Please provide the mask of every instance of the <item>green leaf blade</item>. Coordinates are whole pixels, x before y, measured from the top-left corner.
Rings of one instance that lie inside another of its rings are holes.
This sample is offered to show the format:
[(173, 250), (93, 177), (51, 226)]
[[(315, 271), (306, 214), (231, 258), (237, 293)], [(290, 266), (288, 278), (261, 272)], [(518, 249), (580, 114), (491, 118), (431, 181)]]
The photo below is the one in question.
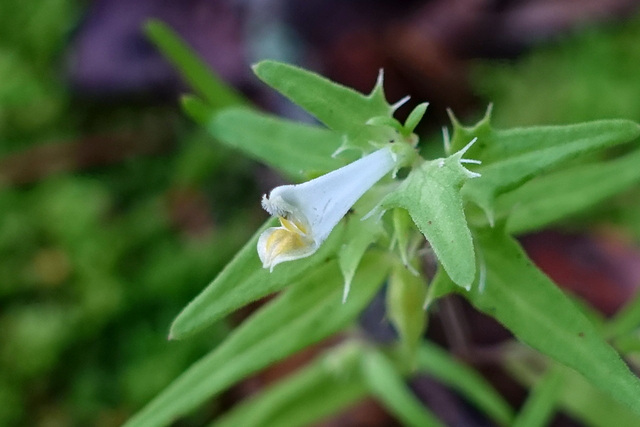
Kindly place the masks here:
[(258, 427), (267, 426), (294, 427), (305, 426), (342, 409), (362, 398), (366, 395), (367, 389), (359, 370), (358, 361), (362, 354), (362, 348), (354, 345), (346, 345), (324, 354), (304, 368), (258, 395), (236, 406), (210, 427)]
[(577, 166), (546, 175), (528, 182), (513, 191), (500, 196), (496, 201), (498, 216), (507, 216), (507, 231), (517, 234), (534, 231), (566, 217), (584, 210), (622, 191), (640, 180), (640, 149), (634, 152), (612, 161)]
[(396, 207), (406, 209), (418, 228), (429, 242), (440, 262), (455, 283), (468, 290), (475, 277), (476, 269), (473, 242), (463, 209), (463, 202), (459, 190), (461, 182), (465, 179), (457, 159), (452, 156), (447, 159), (442, 159), (426, 162), (406, 178), (397, 189), (386, 197), (381, 204), (384, 209)]
[(266, 228), (276, 225), (277, 220), (271, 218), (237, 254), (234, 258), (214, 280), (193, 300), (187, 305), (172, 323), (169, 335), (171, 339), (183, 339), (206, 327), (233, 311), (251, 302), (281, 289), (289, 284), (294, 283), (307, 274), (333, 254), (341, 240), (342, 228), (337, 226), (328, 239), (322, 246), (317, 253), (310, 257), (283, 264), (275, 268), (273, 272), (263, 268), (258, 257), (256, 247), (259, 236)]
[(389, 359), (377, 351), (371, 350), (364, 355), (362, 362), (363, 375), (371, 393), (405, 425), (414, 427), (441, 426), (441, 422), (414, 396), (406, 385), (403, 378)]
[(493, 204), (496, 196), (512, 189), (541, 173), (549, 170), (563, 163), (585, 154), (631, 141), (640, 135), (640, 127), (637, 123), (626, 120), (608, 120), (565, 126), (535, 127), (503, 131), (492, 131), (477, 143), (479, 150), (469, 154), (484, 163), (477, 170), (482, 176), (477, 179), (466, 182), (462, 190), (465, 199), (472, 201), (489, 214), (493, 213)]
[(235, 330), (232, 335), (211, 353), (192, 366), (136, 415), (126, 423), (126, 427), (150, 427), (167, 425), (240, 379), (258, 370), (338, 331), (352, 322), (371, 300), (383, 282), (389, 267), (384, 256), (377, 254), (369, 254), (362, 262), (362, 266), (356, 275), (350, 297), (346, 304), (341, 303), (342, 284), (337, 262), (332, 261), (319, 268), (262, 309)]
[(246, 104), (244, 97), (224, 82), (210, 68), (169, 26), (158, 20), (150, 20), (144, 25), (145, 32), (152, 41), (173, 64), (185, 79), (208, 103), (214, 109)]
[(565, 125), (523, 127), (505, 130), (492, 130), (491, 135), (487, 136), (481, 156), (484, 163), (488, 164), (523, 155), (561, 147), (566, 144), (577, 142), (584, 145), (582, 150), (587, 151), (593, 148), (604, 148), (630, 141), (640, 136), (640, 126), (635, 121), (619, 119), (612, 119)]
[(210, 134), (224, 143), (243, 152), (249, 156), (265, 163), (295, 179), (308, 178), (309, 173), (322, 174), (338, 168), (344, 165), (342, 161), (332, 156), (342, 143), (342, 135), (329, 130), (313, 126), (296, 123), (246, 109), (233, 108), (214, 115), (206, 126)]
[(478, 372), (456, 360), (446, 351), (431, 343), (423, 341), (418, 351), (417, 364), (418, 370), (428, 374), (459, 392), (471, 403), (490, 417), (497, 423), (504, 426), (510, 426), (514, 418), (513, 410), (500, 394)]
[(494, 317), (514, 333), (521, 341), (578, 371), (603, 391), (640, 413), (640, 383), (612, 347), (604, 341), (596, 329), (581, 312), (548, 278), (533, 265), (516, 241), (497, 230), (488, 230), (478, 234), (477, 239), (483, 248), (482, 257), (487, 283), (474, 286), (470, 292), (464, 293), (474, 306), (483, 312)]
[(514, 427), (533, 427), (546, 426), (553, 416), (556, 408), (556, 402), (560, 396), (563, 377), (561, 369), (553, 369), (544, 375), (540, 381), (531, 389), (528, 397), (513, 424)]
[(513, 346), (507, 349), (505, 367), (512, 376), (527, 387), (535, 387), (541, 380), (546, 371), (539, 371), (543, 368), (561, 370), (561, 379), (557, 403), (561, 409), (575, 419), (586, 425), (597, 427), (624, 426), (635, 426), (640, 424), (640, 415), (627, 406), (613, 399), (607, 394), (596, 388), (575, 370), (564, 367), (549, 360), (544, 356), (534, 352), (530, 349), (519, 346)]
[(337, 255), (339, 266), (344, 279), (344, 286), (343, 301), (347, 300), (352, 280), (363, 257), (370, 245), (379, 239), (384, 232), (381, 221), (371, 218), (364, 220), (348, 216), (346, 221), (344, 242), (338, 250)]
[(405, 131), (409, 134), (413, 132), (422, 119), (425, 113), (429, 103), (425, 102), (420, 104), (416, 106), (412, 112), (411, 112), (406, 120), (404, 125)]
[(254, 65), (254, 71), (260, 79), (309, 112), (330, 128), (339, 131), (349, 131), (356, 125), (365, 124), (370, 118), (378, 116), (391, 116), (392, 109), (385, 99), (382, 91), (381, 80), (370, 95), (366, 96), (351, 89), (333, 82), (317, 74), (288, 64), (267, 60)]

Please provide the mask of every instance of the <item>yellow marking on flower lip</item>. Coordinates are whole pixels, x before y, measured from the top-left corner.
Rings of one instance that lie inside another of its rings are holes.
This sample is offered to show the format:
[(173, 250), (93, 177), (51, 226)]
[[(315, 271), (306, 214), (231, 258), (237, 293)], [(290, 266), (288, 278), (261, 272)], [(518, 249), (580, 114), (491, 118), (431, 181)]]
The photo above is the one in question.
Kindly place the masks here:
[(305, 241), (302, 235), (296, 232), (292, 232), (288, 229), (276, 229), (267, 240), (265, 244), (265, 250), (268, 255), (268, 259), (272, 260), (281, 254), (296, 251), (308, 246), (308, 242)]
[(305, 227), (301, 224), (299, 222), (291, 221), (281, 216), (280, 215), (279, 219), (283, 227), (290, 231), (291, 232), (299, 234), (307, 235), (307, 231)]

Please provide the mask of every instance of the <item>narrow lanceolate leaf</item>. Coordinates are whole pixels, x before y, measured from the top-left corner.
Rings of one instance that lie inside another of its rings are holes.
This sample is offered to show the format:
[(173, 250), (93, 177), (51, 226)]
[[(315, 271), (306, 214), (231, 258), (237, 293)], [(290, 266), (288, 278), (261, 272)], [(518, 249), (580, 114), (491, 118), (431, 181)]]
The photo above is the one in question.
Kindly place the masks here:
[(350, 297), (346, 304), (342, 304), (342, 281), (336, 260), (331, 261), (318, 268), (247, 320), (211, 353), (192, 366), (128, 422), (126, 427), (140, 427), (165, 426), (197, 407), (211, 397), (243, 378), (311, 344), (319, 341), (349, 325), (371, 300), (380, 287), (388, 271), (388, 264), (385, 257), (379, 254), (367, 254), (354, 280)]
[(342, 136), (335, 132), (322, 128), (289, 121), (246, 109), (227, 109), (219, 114), (213, 115), (207, 124), (207, 128), (212, 136), (224, 143), (240, 150), (251, 157), (265, 163), (295, 179), (307, 178), (311, 175), (319, 175), (341, 167), (345, 163), (331, 156), (342, 143)]
[(299, 281), (320, 264), (333, 255), (342, 239), (342, 228), (338, 225), (329, 238), (313, 256), (279, 265), (272, 272), (263, 268), (258, 257), (256, 246), (260, 235), (267, 227), (276, 225), (276, 220), (271, 219), (262, 227), (213, 281), (193, 300), (182, 311), (174, 321), (170, 330), (170, 339), (182, 339), (204, 328), (231, 312), (251, 302)]
[(513, 419), (513, 410), (504, 399), (483, 376), (471, 368), (458, 361), (450, 354), (434, 344), (423, 341), (418, 350), (417, 367), (420, 372), (426, 373), (457, 391), (478, 409), (500, 425), (510, 426)]
[(496, 204), (497, 217), (507, 216), (507, 230), (515, 234), (533, 231), (583, 210), (624, 190), (640, 180), (640, 149), (632, 153), (612, 161), (576, 166), (534, 179), (514, 190), (498, 197)]
[(626, 426), (635, 426), (640, 425), (640, 417), (637, 412), (630, 409), (626, 406), (613, 399), (607, 394), (595, 388), (582, 377), (573, 370), (566, 369), (563, 374), (562, 389), (560, 397), (560, 404), (564, 411), (573, 418), (583, 422), (586, 425), (597, 427)]
[(390, 360), (381, 353), (372, 349), (363, 356), (362, 363), (363, 375), (370, 391), (378, 400), (406, 426), (421, 427), (442, 426), (440, 422), (412, 393), (406, 385), (402, 376)]
[[(596, 427), (625, 426), (635, 426), (640, 425), (640, 414), (632, 410), (627, 406), (613, 399), (607, 394), (595, 388), (573, 369), (565, 368), (561, 370), (560, 390), (557, 396), (557, 402), (560, 409), (584, 425)], [(534, 353), (531, 349), (520, 346), (512, 346), (505, 349), (504, 355), (506, 360), (505, 367), (510, 375), (527, 387), (534, 387), (543, 379), (545, 369), (557, 369), (561, 367), (540, 354)]]
[(235, 407), (218, 421), (213, 423), (211, 427), (260, 427), (264, 426), (295, 427), (307, 426), (352, 404), (366, 395), (367, 389), (359, 368), (359, 361), (363, 353), (362, 346), (349, 344), (330, 351), (299, 371)]
[(340, 269), (343, 275), (344, 281), (344, 286), (343, 301), (347, 300), (353, 278), (363, 256), (370, 245), (374, 242), (378, 240), (383, 233), (383, 224), (375, 218), (371, 218), (364, 220), (351, 216), (347, 217), (344, 242), (338, 250), (337, 255)]
[(536, 153), (542, 150), (554, 149), (566, 144), (580, 141), (585, 144), (584, 151), (588, 151), (594, 148), (612, 146), (630, 141), (640, 136), (640, 126), (634, 121), (618, 119), (587, 122), (569, 125), (547, 126), (540, 126), (502, 130), (493, 130), (487, 138), (484, 150), (480, 156), (484, 162), (488, 164), (497, 162), (507, 158), (517, 157), (529, 153)]
[(548, 424), (555, 412), (557, 404), (561, 391), (563, 379), (563, 369), (559, 367), (552, 367), (530, 391), (528, 397), (512, 425), (515, 427), (544, 427)]
[(508, 237), (502, 230), (492, 229), (477, 233), (478, 245), (482, 247), (481, 258), (486, 272), (485, 283), (475, 283), (470, 292), (463, 293), (476, 308), (498, 320), (514, 333), (521, 341), (579, 372), (601, 390), (640, 413), (640, 382), (610, 345), (601, 337), (596, 329), (576, 306), (538, 269), (533, 265), (516, 241)]
[(397, 207), (406, 209), (418, 228), (428, 240), (438, 259), (455, 283), (468, 289), (475, 277), (475, 255), (470, 231), (466, 222), (460, 188), (467, 176), (455, 155), (448, 158), (425, 162), (418, 168), (413, 170), (395, 191), (389, 194), (382, 202), (382, 208), (387, 209)]
[(429, 103), (424, 103), (418, 104), (410, 114), (405, 122), (404, 131), (408, 134), (412, 133), (415, 129), (421, 120), (425, 113)]
[(504, 131), (488, 131), (478, 142), (469, 155), (484, 162), (477, 170), (482, 176), (478, 179), (467, 181), (462, 190), (465, 199), (473, 201), (487, 213), (492, 214), (493, 210), (492, 204), (497, 195), (512, 189), (538, 174), (586, 153), (631, 141), (640, 135), (640, 126), (634, 122), (625, 120), (610, 120), (569, 126), (537, 127)]
[(202, 95), (211, 107), (216, 109), (238, 105), (246, 104), (244, 97), (220, 79), (202, 59), (170, 28), (165, 24), (156, 20), (150, 20), (145, 26), (146, 34), (179, 71), (195, 91)]
[(473, 126), (468, 127), (462, 126), (455, 117), (451, 116), (454, 129), (451, 145), (454, 151), (461, 149), (473, 137), (478, 137), (478, 141), (469, 151), (469, 157), (482, 160), (484, 166), (510, 158), (551, 148), (578, 140), (587, 141), (594, 137), (604, 137), (605, 141), (603, 145), (615, 145), (632, 140), (640, 135), (640, 127), (636, 122), (620, 119), (594, 121), (569, 125), (535, 126), (502, 130), (493, 128), (491, 124), (491, 106), (483, 119)]
[(386, 101), (382, 87), (382, 79), (379, 78), (378, 82), (371, 94), (366, 96), (351, 89), (333, 82), (317, 74), (288, 64), (267, 60), (256, 64), (253, 68), (257, 76), (266, 83), (306, 110), (330, 128), (339, 131), (349, 131), (356, 125), (363, 125), (370, 119), (377, 116), (391, 116), (393, 109)]

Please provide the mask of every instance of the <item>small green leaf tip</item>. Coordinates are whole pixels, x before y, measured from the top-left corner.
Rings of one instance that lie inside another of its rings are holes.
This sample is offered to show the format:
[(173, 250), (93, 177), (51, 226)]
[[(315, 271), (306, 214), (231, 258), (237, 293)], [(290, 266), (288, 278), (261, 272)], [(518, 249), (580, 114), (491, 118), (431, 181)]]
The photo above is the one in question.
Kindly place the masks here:
[[(477, 137), (482, 140), (492, 132), (491, 121), (493, 105), (489, 104), (484, 116), (479, 122), (472, 126), (467, 127), (462, 125), (451, 109), (447, 109), (447, 113), (453, 125), (453, 134), (450, 143), (448, 154), (458, 151), (467, 144), (470, 139)], [(477, 146), (474, 150), (478, 150)]]
[(429, 104), (428, 102), (418, 104), (409, 115), (405, 123), (404, 128), (407, 135), (413, 133), (413, 132), (419, 123), (422, 119), (426, 111)]

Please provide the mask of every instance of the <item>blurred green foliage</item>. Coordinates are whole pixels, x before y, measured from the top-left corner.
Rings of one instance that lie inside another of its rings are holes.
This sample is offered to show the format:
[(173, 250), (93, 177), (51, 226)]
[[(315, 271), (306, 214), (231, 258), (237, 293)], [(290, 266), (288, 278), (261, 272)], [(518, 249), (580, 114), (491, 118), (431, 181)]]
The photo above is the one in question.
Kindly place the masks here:
[(640, 15), (625, 22), (614, 22), (608, 25), (583, 28), (545, 46), (541, 46), (512, 62), (500, 61), (479, 61), (472, 71), (472, 81), (478, 93), (497, 106), (492, 117), (496, 126), (520, 126), (550, 124), (563, 124), (612, 118), (625, 118), (636, 120), (640, 119), (640, 86), (638, 82), (638, 71), (640, 67)]
[[(248, 200), (257, 199), (251, 163), (226, 149), (214, 149), (209, 138), (192, 130), (175, 105), (161, 105), (154, 99), (127, 106), (126, 101), (102, 105), (99, 100), (79, 99), (70, 91), (64, 78), (67, 42), (81, 12), (80, 3), (70, 0), (43, 0), (34, 2), (0, 1), (0, 307), (0, 425), (86, 425), (117, 426), (226, 335), (228, 326), (220, 321), (206, 333), (186, 343), (167, 344), (168, 326), (181, 307), (224, 266), (261, 220), (247, 209)], [(106, 146), (107, 154), (96, 163), (83, 161), (76, 151), (103, 153)]]
[(70, 121), (65, 115), (69, 102), (69, 96), (60, 78), (60, 69), (61, 63), (56, 61), (75, 22), (79, 11), (77, 2), (70, 0), (44, 0), (33, 2), (22, 2), (18, 0), (5, 0), (0, 5), (0, 133), (2, 140), (0, 147), (0, 154), (25, 146), (29, 141), (41, 139), (43, 135), (49, 135), (69, 127)]

